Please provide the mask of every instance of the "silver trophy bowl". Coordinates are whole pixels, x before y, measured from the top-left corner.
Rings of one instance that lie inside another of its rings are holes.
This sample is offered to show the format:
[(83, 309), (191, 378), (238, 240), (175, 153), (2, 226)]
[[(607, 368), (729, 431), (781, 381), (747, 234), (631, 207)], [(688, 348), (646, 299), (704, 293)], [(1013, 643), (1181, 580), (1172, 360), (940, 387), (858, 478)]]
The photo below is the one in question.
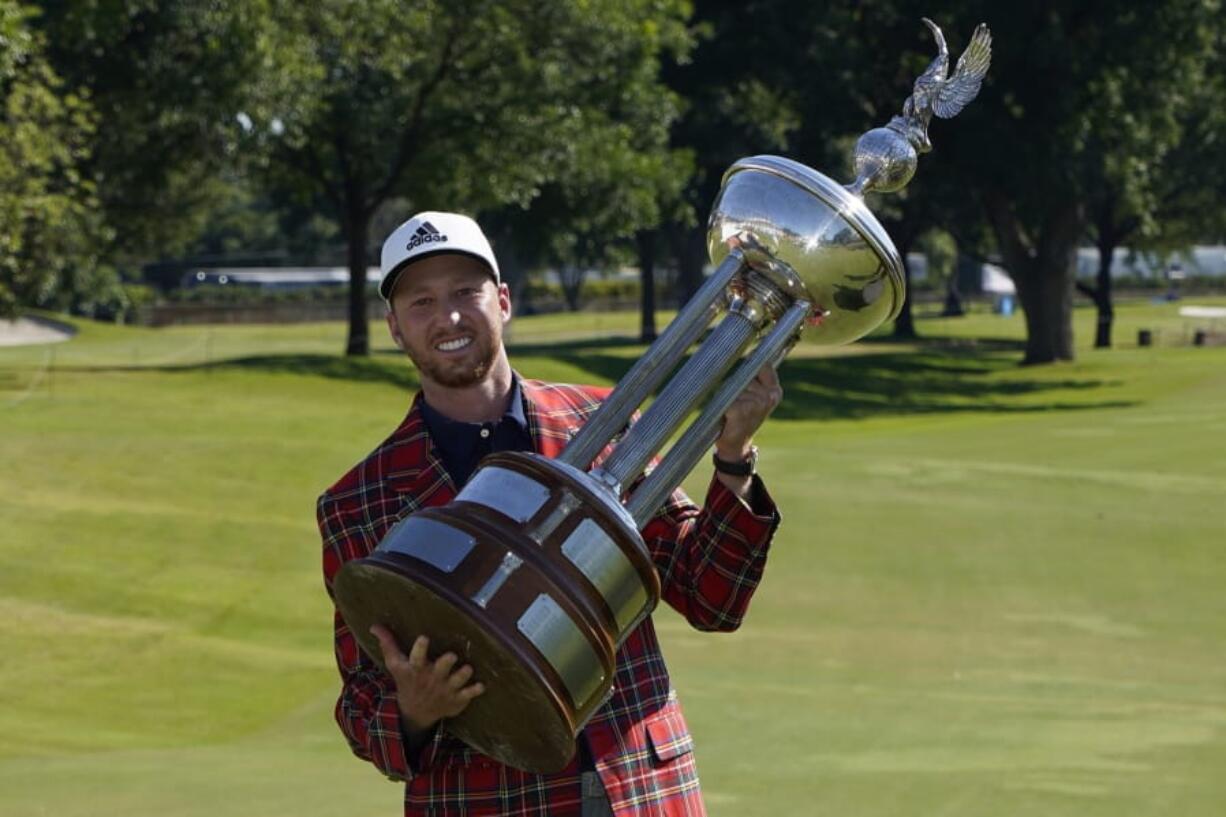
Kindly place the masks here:
[(792, 160), (774, 156), (756, 156), (740, 160), (728, 170), (710, 216), (707, 247), (713, 264), (720, 264), (733, 250), (741, 247), (754, 271), (769, 278), (772, 284), (798, 300), (807, 300), (814, 306), (807, 334), (810, 340), (823, 344), (850, 343), (897, 316), (906, 297), (901, 259), (887, 233), (858, 196), (813, 169)]

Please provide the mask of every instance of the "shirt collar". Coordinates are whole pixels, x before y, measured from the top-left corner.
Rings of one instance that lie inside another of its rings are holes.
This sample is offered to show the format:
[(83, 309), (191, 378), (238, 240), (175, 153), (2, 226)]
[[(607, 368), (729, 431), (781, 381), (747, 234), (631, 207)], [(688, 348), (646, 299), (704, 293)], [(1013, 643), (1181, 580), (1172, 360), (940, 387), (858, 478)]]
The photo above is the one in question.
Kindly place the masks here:
[(513, 373), (510, 403), (503, 419), (509, 419), (513, 421), (524, 431), (528, 431), (528, 424), (524, 409), (524, 402), (519, 380), (518, 376)]
[[(430, 404), (423, 394), (420, 405), (423, 417), (431, 433), (437, 436), (449, 433), (460, 433), (471, 430), (475, 432), (484, 424), (454, 420), (441, 413)], [(509, 405), (498, 422), (511, 421), (524, 430), (528, 432), (528, 423), (524, 409), (522, 392), (518, 375), (513, 373)]]

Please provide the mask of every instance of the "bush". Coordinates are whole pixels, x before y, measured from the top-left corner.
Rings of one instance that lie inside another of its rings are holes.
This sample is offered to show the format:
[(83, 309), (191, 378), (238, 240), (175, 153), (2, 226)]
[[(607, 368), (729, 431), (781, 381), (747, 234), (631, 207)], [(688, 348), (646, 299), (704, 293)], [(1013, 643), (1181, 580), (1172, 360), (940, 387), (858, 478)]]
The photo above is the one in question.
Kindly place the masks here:
[(61, 276), (57, 288), (57, 299), (61, 305), (66, 302), (68, 311), (72, 314), (97, 320), (122, 323), (128, 313), (130, 303), (119, 274), (107, 264), (74, 269)]
[[(640, 298), (641, 286), (638, 280), (619, 278), (593, 278), (583, 283), (580, 298), (582, 302), (601, 301), (636, 301)], [(530, 279), (524, 287), (521, 297), (530, 301), (565, 301), (565, 294), (561, 285), (557, 283), (544, 282), (538, 279)], [(657, 286), (657, 295), (663, 295), (664, 286)]]
[(348, 286), (324, 286), (284, 289), (271, 289), (239, 284), (188, 287), (173, 290), (164, 297), (167, 302), (178, 303), (242, 304), (344, 302), (348, 297)]
[[(1174, 288), (1179, 291), (1202, 292), (1214, 292), (1226, 289), (1226, 277), (1209, 275), (1189, 275), (1175, 282), (1168, 281), (1164, 276), (1142, 275), (1112, 276), (1113, 289), (1122, 290), (1133, 289), (1138, 290), (1165, 291)], [(1079, 280), (1095, 286), (1095, 278), (1080, 276)]]

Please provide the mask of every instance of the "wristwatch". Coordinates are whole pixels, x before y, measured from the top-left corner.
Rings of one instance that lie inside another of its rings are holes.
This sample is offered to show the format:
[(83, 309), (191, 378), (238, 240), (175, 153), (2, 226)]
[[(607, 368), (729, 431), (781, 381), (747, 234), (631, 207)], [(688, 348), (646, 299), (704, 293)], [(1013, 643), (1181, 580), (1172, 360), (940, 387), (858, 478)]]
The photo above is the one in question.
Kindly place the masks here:
[(712, 460), (715, 470), (720, 473), (742, 477), (755, 475), (758, 456), (758, 449), (755, 445), (751, 447), (747, 458), (741, 461), (732, 461), (722, 460), (717, 453), (712, 455)]

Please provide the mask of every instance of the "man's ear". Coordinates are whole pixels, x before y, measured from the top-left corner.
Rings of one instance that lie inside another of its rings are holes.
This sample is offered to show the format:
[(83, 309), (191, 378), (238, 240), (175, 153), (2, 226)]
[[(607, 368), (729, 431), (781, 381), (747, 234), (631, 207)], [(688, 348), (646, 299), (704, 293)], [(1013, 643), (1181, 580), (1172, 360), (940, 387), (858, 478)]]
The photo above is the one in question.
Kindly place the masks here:
[(498, 293), (503, 322), (505, 324), (512, 318), (512, 309), (509, 286), (505, 282), (498, 285)]
[(392, 339), (396, 346), (402, 350), (404, 349), (404, 340), (401, 332), (394, 312), (389, 309), (386, 313), (385, 317)]

